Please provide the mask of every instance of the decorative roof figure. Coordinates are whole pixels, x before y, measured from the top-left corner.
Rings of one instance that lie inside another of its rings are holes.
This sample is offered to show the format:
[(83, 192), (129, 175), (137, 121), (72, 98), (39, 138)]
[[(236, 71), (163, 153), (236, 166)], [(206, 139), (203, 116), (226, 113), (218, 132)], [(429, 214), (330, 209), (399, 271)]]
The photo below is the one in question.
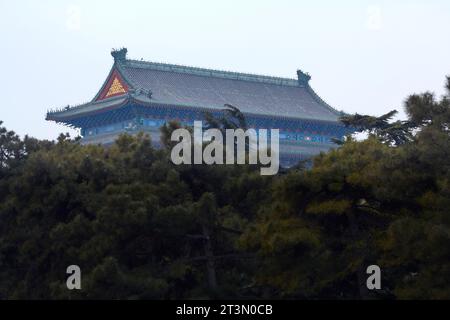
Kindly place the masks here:
[(311, 80), (311, 75), (310, 77), (309, 73), (304, 73), (303, 71), (299, 70), (297, 70), (298, 82), (301, 86), (306, 86), (308, 85), (310, 80)]
[(120, 49), (113, 49), (111, 52), (111, 54), (116, 62), (126, 61), (127, 52), (127, 48), (122, 48)]

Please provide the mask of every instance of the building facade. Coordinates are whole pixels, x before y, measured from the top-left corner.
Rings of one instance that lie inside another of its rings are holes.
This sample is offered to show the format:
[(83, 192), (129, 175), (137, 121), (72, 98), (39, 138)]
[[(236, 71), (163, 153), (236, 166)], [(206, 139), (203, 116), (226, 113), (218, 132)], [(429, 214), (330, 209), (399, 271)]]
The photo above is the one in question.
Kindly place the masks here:
[(213, 70), (127, 59), (127, 48), (111, 51), (114, 63), (104, 83), (93, 100), (85, 104), (47, 112), (46, 119), (80, 129), (83, 143), (112, 144), (119, 134), (125, 132), (133, 134), (143, 131), (150, 134), (154, 146), (160, 145), (160, 127), (169, 121), (176, 120), (185, 125), (192, 125), (194, 120), (203, 120), (206, 111), (220, 117), (225, 104), (230, 104), (240, 109), (245, 116), (249, 128), (280, 129), (280, 161), (283, 166), (289, 166), (335, 146), (332, 139), (341, 139), (350, 131), (338, 119), (342, 113), (331, 107), (318, 96), (309, 85), (310, 75), (297, 70), (297, 79), (282, 78)]

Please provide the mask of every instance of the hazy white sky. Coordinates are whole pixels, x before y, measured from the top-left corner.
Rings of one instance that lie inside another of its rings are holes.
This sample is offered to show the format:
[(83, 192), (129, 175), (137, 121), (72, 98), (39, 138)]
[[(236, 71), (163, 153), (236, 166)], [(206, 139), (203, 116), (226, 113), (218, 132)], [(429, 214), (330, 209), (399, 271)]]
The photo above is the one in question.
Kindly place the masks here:
[(131, 58), (285, 77), (295, 78), (297, 67), (312, 74), (311, 85), (330, 105), (346, 111), (379, 115), (395, 108), (401, 110), (403, 101), (411, 93), (429, 90), (442, 95), (445, 76), (450, 74), (450, 0), (374, 1), (287, 1), (242, 0), (234, 1), (191, 0), (187, 1), (91, 1), (0, 1), (1, 64), (0, 87), (3, 91), (0, 106), (0, 118), (6, 126), (22, 135), (29, 134), (36, 137), (55, 139), (58, 133), (71, 131), (64, 127), (44, 120), (47, 109), (82, 103), (92, 99), (104, 80), (112, 65), (111, 48), (126, 46)]

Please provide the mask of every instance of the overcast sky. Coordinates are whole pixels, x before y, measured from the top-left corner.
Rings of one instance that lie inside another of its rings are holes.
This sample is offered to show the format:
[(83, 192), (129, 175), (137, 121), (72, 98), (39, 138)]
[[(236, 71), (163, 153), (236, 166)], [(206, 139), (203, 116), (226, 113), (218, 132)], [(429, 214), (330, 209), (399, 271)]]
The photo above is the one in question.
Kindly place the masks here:
[(134, 1), (130, 0), (112, 1), (0, 1), (0, 51), (2, 100), (0, 104), (0, 118), (7, 127), (22, 135), (27, 134), (40, 138), (55, 139), (59, 132), (73, 132), (62, 126), (44, 120), (47, 109), (83, 103), (92, 99), (105, 79), (112, 65), (111, 48), (127, 47), (130, 58), (284, 77), (295, 78), (298, 67), (312, 75), (311, 85), (324, 100), (339, 110), (378, 115), (393, 109), (401, 110), (404, 99), (411, 93), (429, 90), (439, 95), (443, 95), (445, 75), (450, 75), (450, 0), (376, 1), (287, 1), (242, 1), (194, 1)]

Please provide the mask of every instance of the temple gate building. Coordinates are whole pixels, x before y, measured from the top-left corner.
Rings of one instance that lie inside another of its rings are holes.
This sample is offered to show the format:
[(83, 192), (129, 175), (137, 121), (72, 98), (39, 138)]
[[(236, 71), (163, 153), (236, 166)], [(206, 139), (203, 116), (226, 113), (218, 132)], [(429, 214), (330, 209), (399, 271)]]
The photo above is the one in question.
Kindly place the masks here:
[(160, 127), (171, 120), (176, 120), (185, 125), (192, 125), (194, 120), (203, 120), (206, 111), (218, 116), (222, 114), (225, 104), (230, 104), (242, 110), (249, 128), (280, 129), (280, 160), (282, 165), (291, 166), (301, 160), (334, 147), (333, 138), (342, 139), (350, 130), (337, 120), (342, 113), (331, 107), (318, 96), (309, 85), (310, 75), (297, 70), (297, 79), (292, 79), (222, 71), (134, 60), (127, 59), (127, 48), (111, 51), (114, 63), (104, 83), (94, 98), (86, 104), (49, 111), (45, 119), (80, 129), (83, 143), (109, 144), (114, 142), (118, 135), (125, 132), (135, 134), (141, 131), (149, 133), (155, 146), (160, 146)]

